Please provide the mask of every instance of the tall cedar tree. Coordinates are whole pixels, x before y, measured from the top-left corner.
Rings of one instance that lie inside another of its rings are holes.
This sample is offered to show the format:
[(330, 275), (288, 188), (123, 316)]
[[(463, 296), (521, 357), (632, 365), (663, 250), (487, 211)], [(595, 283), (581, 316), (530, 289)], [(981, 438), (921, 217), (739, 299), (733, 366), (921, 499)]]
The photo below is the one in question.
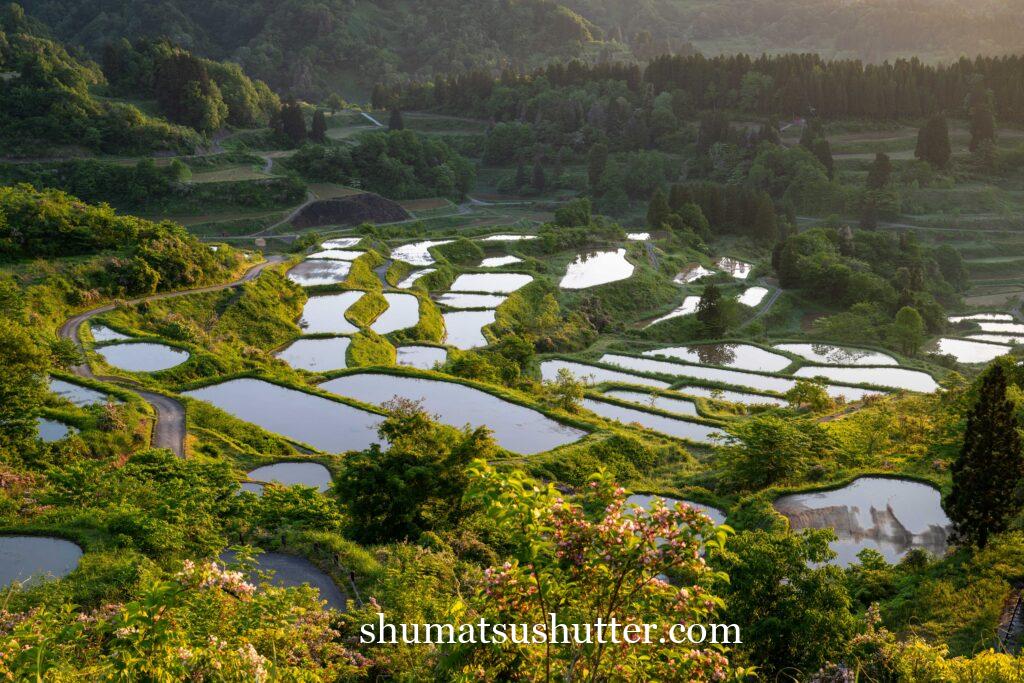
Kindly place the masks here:
[(969, 148), (972, 153), (977, 152), (985, 143), (995, 143), (995, 118), (993, 112), (991, 91), (978, 88), (971, 95), (969, 108), (970, 120), (970, 139)]
[(919, 130), (915, 151), (915, 157), (926, 162), (939, 169), (944, 169), (948, 166), (951, 156), (951, 149), (949, 137), (948, 125), (945, 116), (940, 113), (930, 118), (923, 128)]
[(884, 153), (878, 152), (868, 172), (866, 183), (867, 189), (876, 191), (884, 189), (889, 183), (891, 179), (892, 165), (889, 157)]
[(834, 162), (831, 147), (829, 141), (824, 138), (819, 138), (813, 142), (811, 150), (813, 154), (821, 163), (825, 167), (829, 180), (832, 180), (834, 176)]
[(520, 160), (517, 165), (514, 183), (517, 192), (521, 191), (527, 184), (528, 181), (524, 163)]
[(1023, 509), (1019, 489), (1024, 476), (1024, 461), (1021, 454), (1021, 442), (1013, 404), (1007, 397), (1007, 381), (1005, 368), (997, 362), (983, 374), (977, 399), (968, 418), (962, 449), (952, 468), (952, 491), (945, 501), (945, 509), (954, 524), (955, 535), (960, 541), (984, 547), (991, 536), (1006, 529), (1010, 519)]
[(543, 167), (539, 159), (534, 164), (532, 176), (532, 184), (537, 193), (544, 193), (547, 187), (547, 178)]
[(607, 145), (600, 143), (596, 143), (591, 149), (588, 156), (588, 175), (589, 185), (592, 191), (596, 188), (605, 172), (607, 164), (609, 151)]
[(311, 128), (309, 136), (312, 141), (322, 144), (326, 142), (326, 135), (327, 127), (324, 112), (318, 109), (314, 114), (312, 119)]
[(770, 197), (766, 194), (762, 194), (757, 201), (757, 207), (754, 219), (753, 230), (756, 238), (761, 242), (765, 244), (770, 244), (776, 239), (778, 231), (776, 215), (774, 205)]
[(713, 283), (705, 286), (696, 313), (696, 318), (701, 324), (706, 335), (713, 337), (721, 337), (725, 332), (727, 327), (725, 310), (720, 290)]
[(401, 110), (395, 108), (391, 110), (389, 121), (389, 131), (404, 130), (404, 119)]
[(648, 227), (658, 229), (667, 223), (671, 212), (666, 194), (659, 186), (655, 191), (650, 200), (646, 218)]
[(282, 109), (281, 116), (281, 124), (283, 132), (293, 145), (299, 146), (305, 142), (307, 134), (304, 117), (300, 106), (293, 100), (289, 100)]

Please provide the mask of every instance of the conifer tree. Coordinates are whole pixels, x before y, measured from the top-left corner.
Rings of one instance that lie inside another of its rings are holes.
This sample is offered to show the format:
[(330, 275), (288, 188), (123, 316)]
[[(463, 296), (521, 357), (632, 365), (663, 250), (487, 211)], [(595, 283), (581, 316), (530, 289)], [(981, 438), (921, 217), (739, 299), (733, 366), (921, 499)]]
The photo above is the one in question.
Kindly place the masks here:
[(972, 153), (976, 153), (987, 145), (995, 143), (995, 117), (994, 117), (991, 91), (979, 87), (971, 94), (969, 107), (970, 123), (970, 139), (969, 148)]
[(404, 119), (401, 110), (397, 108), (391, 110), (389, 122), (389, 131), (404, 130)]
[(294, 146), (300, 146), (306, 141), (307, 134), (304, 117), (300, 106), (293, 100), (289, 100), (282, 109), (281, 114), (281, 120), (282, 130)]
[(314, 114), (312, 120), (309, 138), (313, 141), (321, 144), (326, 142), (326, 133), (327, 129), (324, 111), (318, 110)]
[(765, 244), (771, 244), (777, 237), (778, 232), (776, 215), (774, 206), (769, 195), (765, 193), (759, 197), (753, 223), (753, 231), (756, 238), (761, 242)]
[(825, 168), (829, 180), (832, 180), (834, 176), (834, 162), (831, 147), (829, 141), (824, 138), (819, 138), (813, 142), (811, 151), (814, 155), (822, 164)]
[(915, 157), (926, 162), (939, 169), (944, 169), (948, 166), (951, 156), (951, 151), (948, 126), (945, 116), (936, 113), (919, 132), (915, 152)]
[(719, 337), (724, 334), (727, 326), (726, 313), (721, 293), (717, 287), (712, 283), (705, 286), (697, 309), (696, 318), (701, 323), (704, 333), (710, 337)]
[(892, 165), (889, 157), (884, 153), (878, 152), (869, 170), (866, 182), (867, 189), (876, 191), (884, 189), (889, 183), (891, 179)]
[(544, 193), (547, 187), (547, 180), (545, 172), (540, 160), (541, 159), (537, 159), (534, 165), (532, 175), (532, 183), (533, 187), (538, 194)]
[(1021, 442), (1013, 404), (1007, 397), (1007, 380), (1005, 367), (997, 361), (983, 374), (975, 403), (969, 415), (961, 451), (952, 468), (952, 491), (944, 502), (945, 509), (954, 524), (955, 537), (960, 541), (984, 547), (991, 536), (1006, 529), (1010, 519), (1021, 511), (1020, 485), (1024, 477), (1024, 461), (1021, 454)]
[(514, 183), (516, 191), (519, 192), (527, 185), (527, 176), (524, 163), (520, 160), (517, 165)]
[(591, 149), (588, 156), (588, 175), (589, 185), (592, 192), (598, 185), (605, 171), (607, 164), (609, 151), (607, 146), (603, 143), (596, 143)]
[(646, 219), (649, 227), (656, 229), (660, 228), (667, 223), (671, 212), (666, 194), (659, 186), (654, 192), (649, 203)]

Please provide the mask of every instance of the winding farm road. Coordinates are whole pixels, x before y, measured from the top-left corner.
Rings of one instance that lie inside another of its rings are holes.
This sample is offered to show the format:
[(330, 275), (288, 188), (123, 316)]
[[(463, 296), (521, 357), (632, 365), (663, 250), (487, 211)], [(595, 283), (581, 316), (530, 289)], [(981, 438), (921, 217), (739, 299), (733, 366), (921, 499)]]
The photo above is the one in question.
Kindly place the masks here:
[[(164, 395), (140, 389), (122, 378), (94, 375), (88, 363), (71, 368), (76, 375), (117, 384), (134, 392), (153, 407), (156, 417), (152, 441), (154, 447), (171, 449), (178, 457), (184, 457), (184, 445), (186, 433), (185, 408), (178, 400)], [(130, 300), (130, 304), (173, 298), (193, 294), (219, 291), (240, 286), (255, 279), (268, 267), (286, 261), (286, 256), (276, 255), (252, 267), (238, 280), (223, 284), (159, 294)], [(59, 337), (71, 340), (79, 349), (83, 349), (79, 331), (82, 324), (96, 316), (114, 309), (116, 304), (107, 304), (75, 315), (63, 323), (58, 331)]]

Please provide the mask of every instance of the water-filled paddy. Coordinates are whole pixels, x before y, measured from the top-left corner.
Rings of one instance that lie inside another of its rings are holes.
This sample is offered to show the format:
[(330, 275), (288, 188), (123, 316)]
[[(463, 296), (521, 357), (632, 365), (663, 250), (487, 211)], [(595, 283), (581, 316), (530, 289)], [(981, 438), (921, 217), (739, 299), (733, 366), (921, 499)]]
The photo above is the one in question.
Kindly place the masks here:
[(985, 332), (1020, 334), (1024, 335), (1024, 324), (1007, 322), (1000, 322), (978, 321), (981, 330)]
[(286, 486), (301, 485), (315, 488), (321, 492), (325, 492), (330, 487), (332, 480), (330, 471), (324, 466), (318, 463), (308, 462), (283, 462), (260, 467), (248, 472), (247, 476), (254, 482), (276, 483)]
[(763, 300), (768, 293), (768, 289), (764, 287), (755, 286), (747, 289), (737, 298), (739, 304), (753, 308), (758, 306)]
[[(260, 582), (257, 572), (273, 572), (273, 577), (267, 582), (273, 585), (289, 588), (308, 585), (318, 590), (321, 600), (325, 600), (329, 608), (344, 611), (346, 607), (346, 596), (328, 575), (304, 558), (280, 553), (262, 553), (257, 556), (253, 573), (248, 577), (250, 582)], [(226, 550), (220, 554), (220, 561), (225, 564), (234, 562), (236, 558), (234, 551)]]
[(728, 257), (723, 257), (718, 260), (716, 264), (718, 268), (726, 272), (734, 278), (739, 279), (747, 279), (753, 268), (752, 264)]
[(516, 241), (533, 240), (538, 238), (534, 235), (514, 234), (498, 234), (485, 237), (480, 240), (487, 242)]
[(654, 320), (646, 326), (649, 327), (674, 318), (694, 314), (698, 307), (701, 297), (694, 295), (685, 297), (684, 301), (680, 306), (669, 313)]
[(437, 298), (437, 303), (453, 308), (461, 309), (484, 308), (495, 308), (502, 303), (507, 300), (507, 296), (502, 295), (482, 294), (472, 294), (448, 292)]
[(487, 258), (483, 259), (479, 266), (482, 268), (495, 268), (522, 262), (523, 259), (511, 255)]
[(955, 324), (964, 321), (1013, 321), (1013, 315), (1006, 313), (979, 313), (977, 314), (971, 314), (960, 316), (952, 316), (948, 317), (948, 321)]
[(155, 372), (175, 367), (189, 360), (189, 353), (185, 351), (161, 344), (151, 343), (122, 343), (102, 347), (95, 349), (105, 360), (109, 365), (125, 370), (135, 372)]
[(331, 249), (310, 254), (306, 259), (313, 260), (326, 260), (349, 261), (353, 261), (365, 253), (361, 251), (356, 251), (336, 249)]
[(775, 344), (773, 348), (796, 355), (820, 364), (830, 365), (898, 366), (898, 361), (894, 358), (885, 354), (869, 350), (824, 344), (792, 343)]
[(633, 274), (635, 266), (626, 260), (626, 251), (623, 247), (614, 251), (604, 251), (592, 252), (578, 255), (574, 261), (568, 265), (566, 273), (560, 282), (560, 288), (574, 290), (587, 288), (629, 278)]
[(404, 245), (392, 251), (391, 256), (394, 259), (418, 266), (427, 266), (436, 262), (430, 253), (428, 249), (450, 243), (454, 240), (448, 240), (432, 241), (428, 240)]
[(712, 436), (725, 434), (721, 429), (705, 425), (667, 417), (588, 398), (584, 398), (582, 402), (583, 407), (607, 419), (616, 420), (624, 424), (636, 423), (645, 428), (670, 436), (702, 443), (713, 443)]
[(497, 294), (509, 294), (530, 283), (533, 278), (529, 275), (514, 273), (485, 273), (481, 274), (462, 274), (452, 284), (450, 288), (451, 292), (477, 292)]
[(435, 365), (444, 363), (447, 358), (447, 351), (443, 348), (429, 346), (411, 345), (397, 347), (397, 353), (396, 364), (399, 365), (413, 367), (421, 369), (433, 369)]
[(940, 338), (935, 345), (935, 353), (951, 355), (960, 363), (986, 363), (998, 357), (1010, 352), (1011, 348), (1005, 345), (951, 338)]
[(540, 365), (541, 376), (544, 381), (556, 381), (559, 370), (565, 369), (580, 380), (592, 383), (615, 382), (662, 389), (667, 389), (670, 383), (658, 380), (570, 361), (554, 359), (543, 361)]
[(76, 544), (58, 538), (35, 536), (0, 536), (0, 591), (15, 582), (35, 585), (44, 580), (61, 578), (72, 572), (78, 565), (82, 552)]
[(287, 275), (288, 279), (297, 284), (304, 287), (337, 284), (343, 282), (347, 277), (351, 268), (351, 262), (320, 259), (318, 260), (307, 260), (300, 263), (289, 270)]
[(614, 389), (604, 392), (605, 396), (632, 403), (641, 406), (681, 415), (691, 415), (695, 417), (698, 413), (695, 404), (691, 401), (680, 398), (674, 398), (651, 393)]
[(51, 378), (49, 382), (49, 390), (77, 406), (82, 407), (94, 404), (105, 403), (107, 398), (105, 394), (86, 387), (55, 378)]
[(71, 428), (67, 425), (61, 422), (40, 417), (36, 419), (39, 437), (43, 442), (50, 443), (62, 440), (71, 433)]
[(442, 314), (446, 329), (446, 343), (461, 350), (465, 350), (485, 346), (489, 343), (482, 333), (482, 328), (493, 323), (495, 319), (495, 310), (485, 310), (483, 311), (463, 311), (453, 312)]
[(657, 349), (644, 352), (645, 356), (674, 358), (688, 362), (709, 365), (718, 365), (740, 369), (767, 372), (778, 372), (793, 363), (788, 357), (773, 353), (749, 344), (733, 344), (721, 343)]
[(764, 405), (783, 406), (787, 404), (784, 399), (730, 390), (714, 389), (706, 387), (687, 386), (674, 389), (674, 391), (687, 395), (700, 397), (713, 400), (729, 402), (744, 405)]
[(982, 334), (973, 334), (967, 336), (971, 339), (1009, 345), (1019, 345), (1024, 344), (1024, 337), (1020, 336), (1012, 335)]
[(344, 315), (347, 310), (365, 294), (360, 291), (348, 291), (342, 293), (310, 297), (304, 305), (303, 312), (298, 324), (308, 334), (353, 334), (357, 332), (358, 328), (346, 320)]
[(324, 372), (346, 368), (346, 355), (350, 342), (349, 338), (339, 338), (311, 339), (298, 339), (280, 352), (276, 356), (287, 363), (293, 368), (306, 370), (312, 372)]
[(437, 270), (433, 268), (426, 268), (414, 271), (396, 285), (400, 289), (409, 289), (419, 279)]
[(857, 368), (814, 366), (806, 366), (799, 369), (794, 375), (798, 377), (814, 377), (821, 376), (834, 381), (849, 383), (868, 384), (925, 393), (930, 393), (938, 390), (938, 384), (928, 373), (902, 368), (887, 367), (883, 368)]
[(627, 239), (631, 241), (644, 241), (649, 240), (651, 236), (649, 232), (640, 232), (636, 233), (627, 233)]
[(666, 507), (672, 508), (679, 502), (699, 510), (711, 518), (716, 525), (720, 525), (725, 523), (726, 516), (724, 512), (717, 508), (704, 504), (691, 501), (677, 499), (669, 497), (650, 494), (633, 494), (626, 499), (627, 504), (634, 504), (646, 510), (650, 510), (654, 499), (660, 499), (664, 501)]
[(857, 562), (856, 554), (865, 548), (876, 549), (891, 563), (895, 563), (912, 548), (923, 548), (941, 557), (945, 550), (952, 524), (942, 510), (940, 492), (926, 484), (905, 480), (871, 477), (863, 477), (840, 489), (783, 496), (774, 503), (776, 509), (788, 518), (793, 529), (816, 528), (834, 528), (839, 539), (830, 545), (839, 554), (835, 562), (843, 566)]
[(326, 250), (344, 250), (355, 246), (361, 241), (362, 237), (347, 237), (343, 238), (336, 238), (325, 241), (321, 245), (321, 249)]
[(90, 326), (90, 331), (94, 341), (99, 343), (115, 341), (123, 341), (131, 338), (127, 335), (123, 334), (103, 325), (94, 324)]
[(689, 284), (709, 275), (715, 272), (708, 269), (699, 264), (693, 264), (676, 275), (673, 281), (678, 284)]
[(386, 293), (384, 295), (389, 307), (370, 325), (372, 330), (382, 335), (416, 326), (419, 320), (419, 299), (412, 294)]
[(368, 448), (372, 443), (382, 443), (376, 432), (384, 417), (361, 410), (341, 403), (260, 380), (245, 378), (232, 380), (182, 394), (209, 403), (240, 419), (257, 425), (266, 430), (309, 445), (326, 452), (337, 453)]
[(436, 415), (441, 422), (458, 428), (468, 424), (474, 427), (487, 426), (492, 430), (497, 443), (507, 450), (528, 455), (548, 450), (576, 441), (584, 436), (585, 432), (559, 423), (532, 409), (502, 399), (481, 390), (447, 381), (372, 373), (360, 373), (337, 378), (320, 385), (323, 390), (371, 404), (381, 405), (397, 396), (419, 402), (428, 413)]

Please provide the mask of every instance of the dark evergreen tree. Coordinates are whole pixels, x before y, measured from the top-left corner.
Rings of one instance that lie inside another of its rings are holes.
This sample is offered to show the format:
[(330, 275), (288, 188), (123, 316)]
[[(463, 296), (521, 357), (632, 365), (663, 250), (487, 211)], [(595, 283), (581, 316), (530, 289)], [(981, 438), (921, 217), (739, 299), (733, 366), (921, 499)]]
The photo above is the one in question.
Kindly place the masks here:
[(304, 116), (301, 107), (294, 99), (289, 99), (282, 108), (281, 115), (281, 121), (282, 131), (292, 144), (296, 146), (300, 146), (306, 141), (307, 133)]
[(824, 138), (818, 138), (813, 142), (811, 151), (818, 160), (825, 167), (829, 180), (833, 179), (834, 175), (834, 162), (831, 147), (829, 141)]
[(866, 186), (868, 190), (878, 191), (884, 189), (889, 183), (891, 179), (892, 167), (891, 161), (887, 154), (878, 151), (867, 175)]
[(859, 228), (863, 230), (873, 231), (877, 229), (877, 206), (873, 200), (869, 199), (864, 203), (862, 208)]
[(404, 130), (404, 119), (401, 110), (397, 108), (393, 108), (391, 111), (389, 121), (389, 131)]
[(1024, 479), (1024, 459), (1021, 454), (1021, 442), (1013, 403), (1007, 396), (1007, 376), (1003, 365), (997, 361), (982, 376), (975, 403), (969, 415), (961, 451), (952, 468), (952, 491), (943, 504), (954, 525), (955, 536), (959, 541), (984, 547), (991, 536), (1005, 530), (1009, 521), (1022, 510), (1021, 484)]
[(523, 188), (527, 185), (528, 181), (524, 163), (519, 160), (517, 167), (514, 181), (516, 190), (517, 192), (521, 192)]
[(703, 332), (707, 337), (720, 337), (726, 332), (727, 324), (725, 306), (721, 293), (717, 286), (712, 283), (705, 286), (696, 313), (696, 318), (701, 324)]
[(605, 171), (607, 164), (609, 151), (607, 146), (603, 143), (597, 143), (591, 147), (588, 157), (588, 176), (589, 186), (592, 192), (598, 185)]
[(936, 114), (930, 118), (923, 128), (919, 132), (915, 152), (915, 157), (926, 162), (939, 169), (947, 169), (951, 156), (951, 149), (949, 137), (948, 125), (945, 116), (941, 114)]
[(532, 185), (535, 191), (539, 194), (543, 194), (547, 188), (547, 178), (542, 163), (538, 157), (534, 165), (532, 173)]
[(659, 187), (655, 191), (650, 200), (646, 218), (648, 226), (655, 229), (660, 229), (668, 222), (671, 211), (665, 192)]
[(752, 230), (756, 239), (764, 244), (770, 244), (777, 238), (778, 234), (777, 219), (773, 202), (767, 194), (763, 194), (758, 198), (756, 212), (754, 216)]
[(995, 117), (993, 111), (992, 92), (984, 89), (979, 85), (972, 93), (969, 106), (970, 128), (970, 139), (969, 148), (972, 154), (989, 145), (995, 145)]
[(312, 141), (323, 144), (327, 139), (326, 133), (327, 129), (325, 116), (323, 111), (317, 110), (314, 114), (312, 120), (310, 134), (309, 136)]

